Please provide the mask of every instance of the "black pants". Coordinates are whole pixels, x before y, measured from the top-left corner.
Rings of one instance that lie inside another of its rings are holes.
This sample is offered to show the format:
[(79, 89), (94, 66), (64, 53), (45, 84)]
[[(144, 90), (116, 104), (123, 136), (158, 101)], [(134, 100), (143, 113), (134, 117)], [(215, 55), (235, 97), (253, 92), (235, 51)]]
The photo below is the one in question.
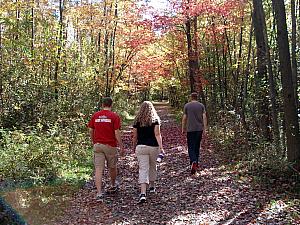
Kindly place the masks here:
[(190, 161), (190, 163), (194, 162), (198, 163), (200, 150), (200, 145), (202, 137), (202, 135), (203, 131), (194, 131), (192, 132), (187, 132), (187, 138), (188, 150)]

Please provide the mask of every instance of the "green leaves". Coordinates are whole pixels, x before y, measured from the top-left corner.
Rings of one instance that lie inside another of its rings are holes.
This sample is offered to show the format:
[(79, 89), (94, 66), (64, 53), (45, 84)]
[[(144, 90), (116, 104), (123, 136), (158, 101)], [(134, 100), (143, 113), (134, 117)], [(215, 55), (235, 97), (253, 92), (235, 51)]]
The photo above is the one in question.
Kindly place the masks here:
[(49, 132), (43, 133), (39, 132), (39, 128), (26, 133), (24, 131), (18, 130), (13, 131), (1, 130), (1, 146), (0, 157), (1, 163), (0, 168), (2, 179), (25, 180), (30, 180), (35, 183), (39, 183), (63, 176), (68, 173), (68, 165), (71, 163), (76, 163), (79, 165), (88, 161), (91, 153), (86, 148), (85, 141), (86, 137), (80, 133), (76, 134), (70, 130), (62, 135), (60, 133), (60, 127), (54, 126), (49, 129)]

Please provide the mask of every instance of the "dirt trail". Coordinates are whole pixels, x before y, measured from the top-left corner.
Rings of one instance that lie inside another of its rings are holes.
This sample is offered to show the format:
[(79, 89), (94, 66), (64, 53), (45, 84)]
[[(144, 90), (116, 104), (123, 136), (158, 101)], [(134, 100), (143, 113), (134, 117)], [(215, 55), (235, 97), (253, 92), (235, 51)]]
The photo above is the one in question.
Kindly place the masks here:
[[(212, 146), (208, 142), (201, 152), (201, 172), (195, 177), (190, 176), (190, 170), (185, 138), (181, 133), (180, 125), (176, 123), (169, 107), (165, 104), (156, 104), (155, 106), (162, 120), (162, 134), (167, 156), (159, 166), (159, 178), (157, 182), (157, 193), (148, 196), (147, 203), (141, 206), (137, 204), (139, 189), (137, 181), (138, 173), (137, 161), (132, 151), (131, 142), (131, 128), (127, 127), (123, 134), (123, 138), (128, 152), (126, 156), (120, 159), (119, 167), (120, 171), (120, 192), (114, 196), (106, 196), (103, 203), (96, 202), (94, 198), (96, 191), (92, 181), (88, 184), (75, 195), (70, 207), (66, 210), (61, 218), (55, 218), (56, 224), (150, 224), (286, 224), (286, 220), (280, 223), (262, 212), (261, 207), (267, 201), (266, 196), (270, 194), (253, 188), (247, 183), (238, 180), (233, 172), (225, 170), (215, 157)], [(105, 183), (109, 183), (106, 178)]]

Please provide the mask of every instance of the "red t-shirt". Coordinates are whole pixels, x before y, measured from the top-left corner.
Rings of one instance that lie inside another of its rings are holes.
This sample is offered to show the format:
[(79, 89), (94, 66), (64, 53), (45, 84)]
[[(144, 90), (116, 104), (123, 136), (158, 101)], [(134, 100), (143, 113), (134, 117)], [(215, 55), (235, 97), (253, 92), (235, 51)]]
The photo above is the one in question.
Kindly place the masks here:
[(120, 129), (121, 125), (121, 121), (119, 116), (115, 113), (109, 110), (102, 110), (95, 113), (94, 114), (88, 124), (88, 127), (94, 129), (93, 142), (94, 143), (98, 143), (110, 145), (110, 146), (115, 147), (117, 146), (117, 140), (115, 136), (115, 130), (116, 130)]

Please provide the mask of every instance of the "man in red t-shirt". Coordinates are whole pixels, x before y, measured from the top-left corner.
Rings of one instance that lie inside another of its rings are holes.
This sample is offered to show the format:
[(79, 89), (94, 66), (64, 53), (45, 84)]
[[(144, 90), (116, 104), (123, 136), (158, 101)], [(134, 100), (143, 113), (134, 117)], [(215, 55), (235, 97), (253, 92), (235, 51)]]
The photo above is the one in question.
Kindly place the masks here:
[(111, 186), (108, 192), (114, 192), (117, 190), (117, 186), (115, 182), (117, 175), (117, 143), (119, 144), (121, 156), (124, 154), (124, 150), (121, 138), (120, 132), (121, 122), (120, 118), (117, 113), (111, 111), (112, 107), (112, 100), (109, 96), (102, 99), (102, 107), (103, 109), (93, 114), (91, 119), (88, 124), (91, 141), (92, 141), (94, 150), (95, 179), (95, 184), (97, 188), (97, 197), (96, 195), (97, 200), (103, 199), (102, 186), (102, 178), (105, 166), (105, 160), (107, 163), (107, 167), (109, 168), (109, 172), (111, 180)]

